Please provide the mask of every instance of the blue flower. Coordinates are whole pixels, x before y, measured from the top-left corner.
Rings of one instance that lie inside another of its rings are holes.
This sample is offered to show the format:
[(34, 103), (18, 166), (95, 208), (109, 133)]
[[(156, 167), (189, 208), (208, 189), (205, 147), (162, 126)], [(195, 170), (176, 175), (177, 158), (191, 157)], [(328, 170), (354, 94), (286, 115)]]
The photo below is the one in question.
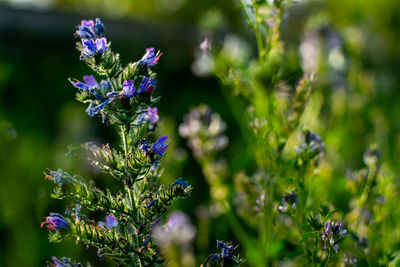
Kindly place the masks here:
[(76, 30), (76, 35), (77, 35), (81, 38), (88, 39), (99, 38), (104, 37), (104, 26), (100, 19), (96, 18), (95, 24), (92, 20), (82, 20), (80, 25), (76, 26), (77, 32)]
[(99, 38), (95, 40), (96, 46), (96, 50), (98, 53), (102, 53), (106, 51), (108, 47), (107, 45), (107, 41), (105, 37), (101, 37), (103, 38)]
[(149, 152), (150, 146), (146, 140), (142, 139), (141, 142), (140, 148), (144, 151), (146, 152), (146, 154)]
[(105, 218), (107, 226), (110, 228), (116, 227), (118, 225), (118, 221), (117, 220), (113, 214), (108, 214), (110, 215), (106, 216), (106, 218)]
[(180, 185), (184, 187), (188, 187), (189, 185), (189, 183), (181, 178), (177, 179), (172, 185)]
[(91, 76), (84, 76), (83, 79), (85, 83), (78, 81), (80, 80), (75, 79), (71, 80), (72, 85), (77, 88), (81, 90), (85, 90), (89, 91), (89, 93), (95, 96), (99, 101), (103, 101), (103, 99), (99, 93), (98, 88), (100, 87), (95, 78), (93, 75), (89, 75)]
[(221, 248), (221, 254), (220, 254), (222, 259), (231, 259), (233, 256), (233, 252), (235, 248), (232, 244), (223, 242), (224, 241), (217, 240), (217, 248)]
[(153, 92), (157, 83), (156, 79), (144, 77), (140, 85), (140, 93), (146, 93), (147, 95), (151, 95)]
[(167, 141), (168, 137), (169, 136), (162, 136), (164, 137), (159, 137), (157, 141), (152, 145), (151, 149), (152, 151), (160, 156), (164, 156), (163, 155), (169, 146), (165, 143)]
[(135, 94), (136, 89), (134, 85), (132, 80), (125, 80), (123, 83), (123, 95), (128, 98), (132, 98)]
[(82, 52), (82, 54), (88, 56), (88, 57), (92, 57), (96, 52), (96, 45), (94, 40), (92, 39), (82, 39), (82, 43), (85, 48)]
[(58, 213), (50, 213), (50, 216), (46, 217), (46, 219), (45, 221), (41, 223), (41, 227), (42, 227), (47, 224), (47, 226), (46, 227), (51, 230), (57, 230), (65, 228), (68, 226), (68, 221)]
[(95, 37), (94, 32), (94, 28), (93, 30), (94, 24), (93, 20), (82, 20), (80, 25), (76, 26), (77, 31), (76, 32), (77, 35), (82, 38), (93, 38)]
[(96, 18), (94, 28), (93, 26), (94, 32), (97, 36), (98, 37), (104, 37), (104, 26), (100, 19), (98, 18)]
[(105, 37), (104, 37), (93, 40), (94, 39), (82, 39), (82, 43), (85, 48), (84, 49), (82, 52), (82, 56), (92, 57), (93, 56), (97, 53), (101, 53), (100, 54), (106, 51), (108, 47), (107, 45), (107, 41)]
[(163, 53), (158, 52), (155, 55), (155, 49), (153, 48), (147, 48), (145, 54), (140, 61), (141, 66), (142, 65), (151, 67), (156, 65), (158, 62), (158, 60), (162, 54)]
[(107, 230), (107, 229), (111, 229), (117, 227), (118, 225), (118, 221), (113, 214), (109, 214), (109, 215), (105, 217), (105, 221), (107, 222), (100, 221), (98, 224), (100, 227)]
[(51, 171), (50, 169), (50, 174), (49, 174), (44, 177), (60, 185), (61, 186), (65, 184), (68, 184), (72, 182), (72, 176), (65, 172), (60, 169), (56, 170), (58, 171)]

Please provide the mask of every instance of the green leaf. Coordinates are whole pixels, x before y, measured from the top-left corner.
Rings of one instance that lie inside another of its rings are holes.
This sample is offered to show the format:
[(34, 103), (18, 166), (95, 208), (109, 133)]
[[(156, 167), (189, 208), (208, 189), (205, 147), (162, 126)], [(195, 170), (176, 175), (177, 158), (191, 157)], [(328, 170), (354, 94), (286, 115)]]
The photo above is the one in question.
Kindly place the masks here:
[(324, 224), (337, 210), (338, 209), (333, 209), (335, 210), (330, 211), (326, 216), (323, 221)]
[(256, 28), (256, 11), (253, 2), (250, 0), (240, 0), (241, 4), (247, 20), (249, 24), (252, 28)]

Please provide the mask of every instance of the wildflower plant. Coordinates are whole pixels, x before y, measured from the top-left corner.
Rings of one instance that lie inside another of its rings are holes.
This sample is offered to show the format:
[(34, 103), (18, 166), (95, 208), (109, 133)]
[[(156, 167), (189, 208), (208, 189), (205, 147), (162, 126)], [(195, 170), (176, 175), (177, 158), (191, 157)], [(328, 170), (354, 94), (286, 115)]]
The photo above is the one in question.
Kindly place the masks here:
[[(345, 171), (352, 163), (342, 159), (345, 151), (352, 151), (346, 157), (353, 157), (357, 147), (359, 138), (363, 150), (384, 132), (381, 142), (388, 152), (393, 150), (387, 142), (385, 128), (380, 124), (369, 133), (361, 132), (355, 122), (360, 120), (361, 105), (367, 114), (376, 113), (366, 109), (375, 104), (371, 110), (378, 110), (382, 107), (374, 101), (381, 92), (379, 87), (374, 88), (374, 83), (364, 82), (367, 77), (378, 80), (379, 74), (372, 74), (369, 68), (363, 70), (360, 54), (356, 47), (362, 47), (366, 30), (360, 26), (343, 27), (331, 21), (330, 10), (323, 8), (314, 14), (314, 10), (305, 12), (312, 4), (308, 5), (307, 1), (273, 0), (238, 0), (249, 30), (253, 33), (257, 49), (253, 54), (252, 45), (238, 36), (231, 34), (225, 36), (221, 43), (219, 35), (206, 37), (196, 54), (196, 60), (193, 65), (195, 74), (201, 76), (212, 73), (220, 82), (222, 91), (228, 105), (239, 126), (242, 139), (234, 144), (242, 149), (237, 155), (224, 158), (228, 165), (233, 167), (224, 175), (224, 186), (233, 190), (217, 204), (222, 204), (226, 220), (240, 245), (249, 266), (396, 266), (400, 261), (399, 253), (398, 200), (399, 186), (396, 180), (397, 163), (388, 158), (383, 162), (382, 152), (373, 144), (363, 155), (364, 168)], [(198, 125), (191, 112), (184, 119), (183, 125)], [(220, 260), (222, 254), (210, 254), (203, 264), (211, 264), (212, 259)], [(298, 43), (291, 41), (298, 32), (298, 27), (305, 30)], [(377, 113), (375, 120), (384, 121), (388, 114)], [(306, 13), (306, 21), (299, 21), (298, 11)], [(198, 148), (188, 143), (196, 158)], [(213, 150), (213, 158), (218, 157), (217, 150)], [(345, 130), (338, 121), (347, 123)], [(350, 131), (352, 135), (352, 142), (347, 140)], [(205, 179), (213, 186), (204, 170)], [(190, 139), (184, 130), (182, 137)], [(360, 98), (364, 99), (362, 104), (356, 101)], [(202, 145), (208, 141), (197, 142)]]
[[(112, 148), (109, 144), (98, 146), (90, 142), (82, 145), (90, 154), (90, 163), (113, 178), (119, 187), (118, 193), (113, 193), (107, 188), (102, 189), (78, 175), (72, 175), (60, 169), (46, 173), (45, 177), (55, 183), (55, 188), (51, 196), (56, 199), (66, 199), (74, 208), (65, 212), (65, 216), (52, 212), (41, 225), (49, 229), (50, 240), (55, 242), (71, 239), (97, 249), (100, 258), (109, 257), (119, 264), (126, 264), (132, 266), (156, 266), (165, 263), (153, 238), (152, 227), (167, 211), (169, 207), (176, 199), (188, 197), (193, 189), (189, 183), (180, 178), (168, 186), (159, 185), (160, 171), (160, 160), (167, 154), (168, 144), (168, 136), (154, 138), (154, 134), (159, 118), (155, 104), (159, 98), (153, 95), (157, 85), (157, 75), (152, 69), (156, 65), (162, 53), (150, 47), (141, 59), (124, 67), (120, 63), (119, 54), (112, 50), (111, 43), (106, 39), (104, 26), (100, 19), (84, 20), (76, 28), (75, 36), (80, 40), (77, 44), (77, 48), (80, 52), (80, 58), (100, 79), (92, 75), (84, 76), (82, 80), (70, 79), (71, 84), (78, 89), (76, 99), (87, 105), (86, 113), (92, 117), (101, 117), (103, 124), (119, 127), (121, 135), (121, 147)], [(60, 259), (53, 257), (53, 263), (49, 263), (50, 266), (81, 266), (64, 257)], [(100, 211), (104, 214), (104, 221), (97, 222), (91, 219), (91, 214), (82, 214), (83, 210)]]
[[(291, 81), (286, 81), (287, 67), (287, 57), (280, 31), (288, 9), (292, 1), (264, 1), (242, 0), (239, 1), (249, 29), (254, 33), (257, 45), (257, 57), (252, 59), (249, 46), (237, 36), (226, 36), (222, 46), (212, 46), (213, 42), (208, 37), (202, 44), (199, 60), (206, 58), (208, 67), (221, 82), (221, 88), (229, 106), (237, 121), (244, 139), (240, 156), (243, 160), (241, 169), (230, 174), (235, 181), (235, 193), (226, 197), (221, 204), (231, 228), (245, 252), (246, 263), (252, 266), (284, 265), (289, 264), (316, 266), (327, 266), (334, 260), (347, 233), (347, 224), (342, 222), (343, 216), (325, 200), (316, 200), (314, 188), (318, 177), (320, 163), (324, 156), (325, 146), (323, 139), (309, 122), (315, 119), (321, 106), (320, 93), (313, 89), (316, 74), (306, 70)], [(211, 254), (205, 262), (218, 257)], [(183, 125), (189, 125), (185, 117)]]

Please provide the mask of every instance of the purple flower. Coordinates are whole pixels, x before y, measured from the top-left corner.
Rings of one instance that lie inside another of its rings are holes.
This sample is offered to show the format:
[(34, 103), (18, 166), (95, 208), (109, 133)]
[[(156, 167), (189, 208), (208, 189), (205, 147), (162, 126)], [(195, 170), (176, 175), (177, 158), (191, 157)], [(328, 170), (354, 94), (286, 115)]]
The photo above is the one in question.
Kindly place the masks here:
[(118, 221), (113, 214), (109, 214), (109, 215), (105, 217), (105, 222), (103, 221), (99, 221), (98, 224), (100, 227), (107, 230), (107, 229), (111, 229), (118, 226)]
[(147, 121), (152, 124), (155, 124), (159, 119), (158, 113), (158, 109), (156, 107), (154, 108), (148, 107), (147, 112), (145, 113), (140, 114), (138, 118), (138, 123), (140, 124), (146, 121)]
[(83, 79), (85, 83), (78, 81), (80, 80), (75, 79), (71, 82), (73, 85), (75, 87), (82, 90), (88, 90), (94, 87), (98, 87), (99, 86), (94, 76), (92, 75), (88, 76), (84, 76)]
[(81, 38), (93, 38), (95, 37), (94, 32), (94, 28), (93, 30), (94, 24), (93, 20), (82, 20), (80, 25), (76, 26), (77, 31), (76, 32), (77, 35)]
[(151, 95), (153, 92), (157, 83), (156, 79), (144, 77), (140, 85), (140, 93), (141, 93), (145, 92), (147, 95)]
[(167, 141), (168, 137), (169, 136), (162, 136), (164, 137), (159, 137), (157, 141), (152, 145), (151, 149), (152, 151), (160, 156), (164, 156), (163, 155), (169, 146), (165, 143)]
[(324, 242), (324, 249), (332, 249), (337, 253), (339, 246), (339, 241), (344, 238), (347, 232), (343, 227), (341, 222), (334, 223), (336, 222), (329, 220), (324, 224), (324, 231), (322, 235), (322, 239)]
[(134, 85), (132, 80), (125, 80), (123, 83), (123, 95), (128, 98), (132, 98), (135, 94), (136, 89)]
[(85, 48), (82, 52), (83, 57), (84, 56), (91, 57), (95, 55), (97, 53), (102, 53), (106, 51), (108, 47), (107, 45), (107, 41), (105, 37), (104, 37), (93, 40), (94, 39), (82, 39), (82, 43)]
[(42, 227), (47, 224), (47, 226), (46, 227), (51, 230), (57, 230), (65, 228), (68, 226), (68, 221), (58, 213), (50, 213), (50, 216), (46, 217), (46, 221), (45, 221), (41, 223), (41, 227)]
[(102, 53), (106, 51), (108, 47), (107, 46), (107, 41), (105, 37), (101, 37), (103, 38), (99, 38), (95, 40), (96, 46), (96, 50), (98, 53)]
[(148, 112), (146, 113), (148, 118), (148, 121), (153, 124), (154, 124), (159, 120), (158, 111), (157, 107), (154, 108), (148, 107)]
[(163, 53), (157, 52), (157, 56), (155, 53), (155, 49), (153, 48), (147, 48), (145, 54), (140, 61), (140, 64), (151, 67), (156, 65), (158, 62), (158, 60), (162, 54)]
[(105, 218), (107, 226), (110, 228), (116, 227), (118, 225), (118, 221), (117, 220), (113, 214), (108, 214), (110, 215), (106, 216), (106, 218)]
[(99, 93), (98, 89), (99, 87), (99, 85), (93, 75), (89, 75), (91, 76), (84, 76), (83, 78), (84, 82), (80, 82), (79, 80), (75, 79), (70, 80), (73, 86), (81, 90), (85, 90), (89, 91), (89, 93), (95, 96), (99, 101), (103, 101), (103, 99)]
[(54, 263), (53, 266), (56, 267), (67, 267), (67, 266), (66, 264), (59, 260), (54, 256), (53, 255), (52, 259)]
[(181, 178), (177, 179), (172, 185), (180, 185), (184, 187), (188, 187), (189, 185), (189, 183)]
[(53, 262), (54, 263), (48, 263), (48, 266), (55, 267), (82, 267), (84, 266), (80, 263), (73, 262), (70, 258), (64, 257), (60, 260), (53, 256), (52, 258)]
[(85, 48), (82, 52), (82, 54), (88, 56), (88, 57), (92, 57), (96, 52), (96, 45), (94, 40), (92, 39), (82, 39), (82, 43)]
[(76, 26), (77, 32), (76, 30), (76, 35), (80, 37), (81, 38), (87, 39), (100, 38), (104, 36), (104, 26), (100, 19), (96, 18), (95, 24), (92, 20), (82, 20), (80, 25)]

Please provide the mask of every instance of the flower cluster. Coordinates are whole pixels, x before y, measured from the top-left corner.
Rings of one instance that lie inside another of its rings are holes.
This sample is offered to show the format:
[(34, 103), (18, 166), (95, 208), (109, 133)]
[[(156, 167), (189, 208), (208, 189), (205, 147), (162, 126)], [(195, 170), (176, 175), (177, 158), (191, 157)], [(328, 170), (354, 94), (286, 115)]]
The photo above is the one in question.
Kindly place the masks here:
[[(100, 81), (93, 75), (84, 76), (83, 81), (69, 79), (73, 86), (78, 89), (77, 100), (88, 105), (86, 111), (90, 117), (101, 115), (104, 124), (120, 126), (122, 149), (112, 149), (108, 144), (100, 146), (89, 143), (81, 146), (91, 152), (90, 160), (93, 165), (116, 179), (120, 186), (118, 194), (114, 194), (107, 188), (103, 191), (92, 182), (88, 182), (78, 175), (71, 175), (61, 169), (44, 174), (47, 179), (54, 182), (55, 186), (52, 197), (56, 199), (65, 199), (73, 202), (75, 206), (72, 210), (67, 209), (66, 214), (74, 219), (63, 218), (59, 213), (51, 213), (41, 225), (50, 229), (50, 241), (61, 241), (65, 239), (75, 239), (83, 244), (97, 248), (99, 258), (108, 255), (120, 265), (149, 266), (165, 261), (159, 252), (159, 247), (153, 242), (152, 227), (176, 199), (189, 197), (193, 188), (181, 178), (169, 186), (159, 185), (161, 172), (158, 171), (160, 159), (165, 156), (168, 146), (167, 142), (168, 136), (162, 136), (155, 140), (153, 133), (159, 120), (158, 109), (152, 105), (159, 99), (152, 96), (157, 84), (156, 75), (151, 68), (157, 64), (162, 53), (156, 52), (154, 48), (147, 48), (145, 54), (139, 61), (128, 64), (124, 69), (119, 62), (119, 55), (111, 50), (111, 44), (104, 35), (104, 26), (99, 19), (94, 20), (84, 20), (76, 28), (76, 36), (81, 39), (76, 46), (81, 53), (81, 59), (99, 76), (104, 77)], [(183, 237), (178, 219), (171, 219), (168, 225), (168, 236)], [(90, 212), (104, 212), (105, 220), (97, 223), (82, 213), (83, 207)], [(54, 257), (52, 266), (79, 266), (65, 257), (60, 260)], [(189, 237), (194, 238), (194, 230)]]
[(339, 248), (339, 241), (343, 239), (347, 232), (343, 227), (341, 222), (336, 222), (329, 220), (324, 224), (324, 230), (322, 234), (322, 238), (324, 245), (324, 249), (326, 250), (333, 251), (337, 252)]

